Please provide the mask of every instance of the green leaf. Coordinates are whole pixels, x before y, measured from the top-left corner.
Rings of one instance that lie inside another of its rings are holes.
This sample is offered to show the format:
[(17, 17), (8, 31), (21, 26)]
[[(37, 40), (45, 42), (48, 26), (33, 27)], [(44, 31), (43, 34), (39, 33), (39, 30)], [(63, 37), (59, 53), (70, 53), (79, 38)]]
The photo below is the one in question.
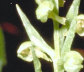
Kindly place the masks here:
[(28, 36), (29, 36), (30, 40), (32, 41), (34, 45), (39, 47), (40, 49), (41, 50), (46, 53), (51, 57), (53, 58), (54, 56), (54, 52), (52, 48), (47, 44), (36, 30), (32, 25), (26, 16), (20, 8), (18, 4), (16, 4), (16, 7), (20, 17), (22, 21)]
[(66, 19), (67, 19), (66, 22), (66, 29), (68, 25), (69, 27), (69, 29), (64, 43), (61, 53), (62, 56), (64, 56), (66, 52), (70, 51), (71, 46), (73, 39), (75, 35), (76, 28), (77, 22), (77, 17), (80, 3), (80, 0), (74, 0), (67, 14)]
[(0, 72), (2, 72), (2, 68), (6, 65), (6, 57), (5, 48), (5, 44), (3, 32), (0, 26)]

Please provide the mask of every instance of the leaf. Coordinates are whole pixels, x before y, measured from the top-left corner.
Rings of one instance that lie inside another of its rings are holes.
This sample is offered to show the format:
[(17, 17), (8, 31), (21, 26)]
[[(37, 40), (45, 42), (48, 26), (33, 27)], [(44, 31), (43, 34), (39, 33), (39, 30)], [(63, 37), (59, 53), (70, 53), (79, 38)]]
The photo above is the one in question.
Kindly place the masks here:
[(26, 41), (22, 43), (19, 47), (17, 51), (18, 56), (17, 54), (17, 56), (25, 61), (26, 61), (30, 62), (33, 61), (33, 57), (31, 49), (31, 47), (33, 47), (36, 55), (38, 58), (41, 58), (47, 61), (51, 61), (51, 60), (45, 53), (38, 49), (40, 48), (36, 46), (32, 46), (32, 42), (30, 41)]
[(2, 68), (6, 65), (6, 57), (5, 48), (5, 44), (3, 32), (0, 26), (0, 72), (2, 72)]
[(26, 16), (20, 8), (18, 4), (16, 4), (16, 7), (19, 15), (22, 21), (28, 36), (29, 36), (30, 40), (32, 41), (34, 45), (39, 47), (40, 49), (41, 50), (46, 53), (51, 57), (53, 58), (54, 56), (54, 52), (52, 48), (47, 44), (36, 30), (31, 24), (27, 17)]

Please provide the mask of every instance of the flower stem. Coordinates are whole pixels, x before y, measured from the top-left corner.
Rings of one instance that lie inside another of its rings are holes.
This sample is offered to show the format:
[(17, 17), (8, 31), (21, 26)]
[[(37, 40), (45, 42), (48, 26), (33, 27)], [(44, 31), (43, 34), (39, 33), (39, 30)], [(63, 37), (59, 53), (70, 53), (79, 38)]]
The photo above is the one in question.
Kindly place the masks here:
[(54, 34), (53, 32), (54, 40), (54, 44), (55, 54), (55, 58), (53, 60), (54, 72), (59, 72), (58, 69), (58, 67), (57, 62), (59, 58), (60, 60), (60, 54), (59, 41), (59, 24), (55, 21), (53, 21), (54, 29)]
[(57, 60), (55, 59), (54, 58), (53, 63), (54, 72), (59, 72), (58, 69)]
[(59, 43), (59, 24), (55, 21), (53, 21), (54, 27), (54, 46), (55, 50), (56, 58), (60, 58), (60, 54)]

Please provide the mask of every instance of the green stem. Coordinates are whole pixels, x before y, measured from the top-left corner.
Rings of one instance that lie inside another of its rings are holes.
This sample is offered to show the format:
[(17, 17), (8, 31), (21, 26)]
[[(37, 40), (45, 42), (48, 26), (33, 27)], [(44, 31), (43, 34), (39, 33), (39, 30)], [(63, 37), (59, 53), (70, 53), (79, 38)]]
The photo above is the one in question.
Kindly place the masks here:
[[(58, 69), (58, 67), (57, 62), (60, 57), (59, 48), (59, 30), (58, 32), (59, 28), (59, 24), (54, 20), (53, 19), (54, 32), (54, 43), (55, 53), (55, 57), (51, 60), (53, 60), (53, 64), (54, 72), (59, 72)], [(56, 14), (57, 16), (59, 13), (59, 4), (58, 0), (54, 0), (55, 6), (55, 11), (54, 11)]]
[(58, 69), (58, 67), (57, 62), (60, 57), (60, 53), (59, 42), (59, 24), (55, 21), (53, 21), (54, 29), (54, 36), (53, 34), (54, 38), (54, 42), (55, 54), (55, 58), (53, 60), (54, 72), (59, 72)]
[(57, 59), (55, 59), (54, 58), (53, 63), (54, 72), (60, 72), (58, 70)]
[(60, 58), (60, 54), (59, 43), (59, 24), (55, 21), (53, 21), (54, 25), (54, 46), (55, 50), (56, 58)]

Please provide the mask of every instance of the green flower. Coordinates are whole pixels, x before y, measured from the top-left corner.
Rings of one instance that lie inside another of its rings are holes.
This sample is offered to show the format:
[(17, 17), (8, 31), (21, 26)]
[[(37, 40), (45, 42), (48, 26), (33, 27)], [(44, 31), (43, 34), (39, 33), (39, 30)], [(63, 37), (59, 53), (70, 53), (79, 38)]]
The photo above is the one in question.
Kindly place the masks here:
[(35, 51), (37, 57), (40, 58), (44, 59), (44, 60), (52, 62), (52, 60), (43, 52), (38, 48), (40, 47), (32, 46), (32, 42), (30, 41), (26, 41), (24, 42), (20, 45), (18, 50), (17, 51), (18, 56), (17, 54), (17, 56), (23, 60), (26, 61), (30, 62), (33, 61), (33, 57), (31, 49), (31, 47), (33, 47)]
[(77, 19), (77, 26), (76, 31), (80, 36), (84, 36), (84, 15), (82, 14), (78, 16)]
[(44, 2), (43, 0), (43, 2), (39, 4), (38, 8), (36, 10), (36, 16), (38, 20), (41, 20), (41, 22), (46, 22), (48, 19), (49, 14), (53, 11), (54, 7), (54, 5), (52, 1), (45, 0)]
[(66, 54), (64, 58), (64, 65), (65, 71), (70, 72), (79, 72), (81, 68), (83, 68), (82, 64), (83, 58), (78, 52), (74, 51), (71, 51), (67, 53)]

